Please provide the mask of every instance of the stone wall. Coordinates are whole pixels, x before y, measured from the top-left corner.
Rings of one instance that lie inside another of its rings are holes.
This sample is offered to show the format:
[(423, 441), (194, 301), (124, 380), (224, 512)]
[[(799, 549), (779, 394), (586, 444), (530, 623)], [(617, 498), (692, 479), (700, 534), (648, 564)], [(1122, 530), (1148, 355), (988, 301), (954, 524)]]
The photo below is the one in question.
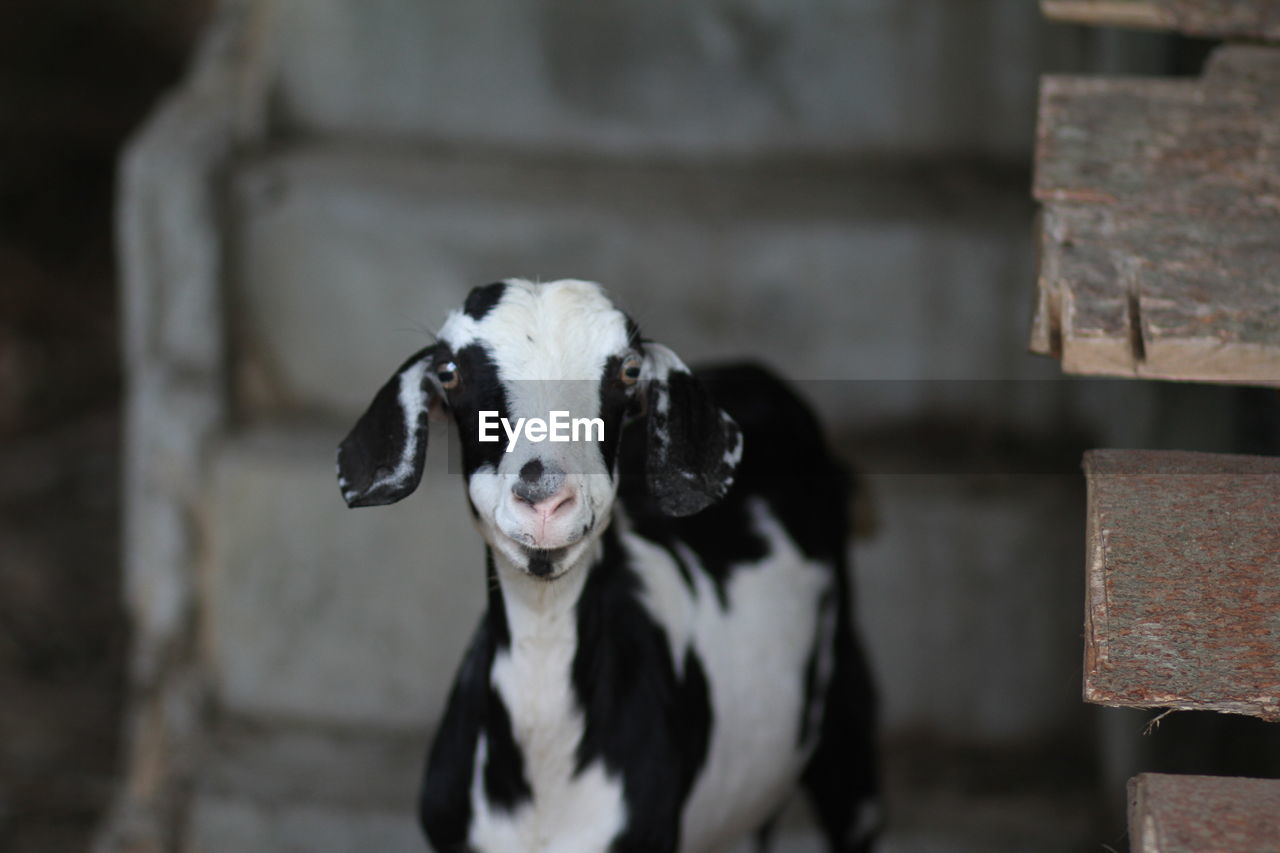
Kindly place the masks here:
[[(889, 764), (899, 744), (937, 743), (939, 768), (974, 746), (1012, 762), (1037, 760), (1028, 745), (1087, 755), (1089, 721), (1076, 697), (1081, 510), (1075, 462), (1086, 441), (1144, 441), (1162, 428), (1170, 401), (1151, 389), (1056, 380), (1056, 366), (1024, 355), (1033, 281), (1027, 184), (1036, 75), (1041, 66), (1160, 66), (1160, 41), (1047, 28), (1022, 0), (683, 4), (532, 2), (420, 3), (409, 0), (227, 0), (191, 78), (139, 139), (126, 162), (122, 222), (129, 316), (128, 586), (136, 629), (133, 773), (104, 850), (420, 850), (410, 810), (421, 753), (483, 595), (478, 548), (437, 438), (425, 488), (389, 510), (347, 512), (332, 481), (332, 449), (377, 387), (473, 285), (508, 276), (598, 278), (646, 328), (690, 359), (753, 356), (802, 381), (846, 453), (864, 466), (881, 533), (856, 549), (864, 635), (882, 686)], [(1046, 819), (1027, 827), (1015, 798), (944, 789), (951, 813), (978, 805), (1004, 817), (960, 834), (910, 804), (916, 782), (901, 782), (897, 849), (1070, 849), (1092, 830), (1086, 778), (1077, 792), (1036, 800)]]

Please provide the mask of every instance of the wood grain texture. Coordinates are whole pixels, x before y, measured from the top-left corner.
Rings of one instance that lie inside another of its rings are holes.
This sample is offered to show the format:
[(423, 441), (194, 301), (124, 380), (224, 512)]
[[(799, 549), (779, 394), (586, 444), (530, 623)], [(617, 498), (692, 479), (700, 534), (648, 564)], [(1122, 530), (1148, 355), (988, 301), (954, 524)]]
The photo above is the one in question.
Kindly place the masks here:
[(1041, 0), (1041, 7), (1046, 17), (1067, 22), (1096, 25), (1171, 30), (1207, 37), (1280, 40), (1280, 5), (1271, 0)]
[(1245, 714), (1280, 722), (1280, 458), (1156, 451), (1097, 450), (1084, 455), (1088, 491), (1088, 546), (1084, 698), (1103, 705), (1208, 710)]
[(1280, 385), (1280, 48), (1230, 47), (1215, 53), (1202, 80), (1048, 76), (1042, 81), (1034, 194), (1042, 202), (1039, 298), (1030, 344), (1034, 351), (1060, 357), (1066, 372)]
[(1146, 773), (1129, 781), (1129, 828), (1133, 853), (1280, 853), (1280, 780), (1157, 774)]
[(1146, 29), (1165, 29), (1169, 25), (1157, 0), (1041, 0), (1041, 10), (1047, 18), (1064, 22), (1100, 26), (1141, 28)]

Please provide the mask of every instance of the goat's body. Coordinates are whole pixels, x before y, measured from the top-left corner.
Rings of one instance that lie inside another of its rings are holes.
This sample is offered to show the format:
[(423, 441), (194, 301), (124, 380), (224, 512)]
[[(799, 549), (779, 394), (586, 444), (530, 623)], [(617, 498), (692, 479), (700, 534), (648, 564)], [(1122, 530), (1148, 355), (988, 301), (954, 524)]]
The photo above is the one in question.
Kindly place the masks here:
[(846, 482), (806, 407), (770, 375), (750, 367), (702, 373), (718, 404), (743, 428), (746, 449), (733, 487), (722, 500), (695, 515), (675, 519), (658, 511), (643, 485), (644, 443), (625, 443), (620, 459), (619, 506), (596, 546), (589, 569), (552, 582), (503, 576), (500, 583), (490, 557), (490, 604), (456, 681), (430, 760), (422, 801), (422, 821), (438, 852), (659, 853), (718, 851), (765, 824), (803, 781), (835, 851), (864, 850), (864, 811), (874, 795), (869, 682), (852, 638), (844, 550), (848, 514)]
[(831, 600), (831, 567), (805, 559), (761, 501), (751, 506), (755, 530), (767, 543), (768, 554), (756, 562), (734, 564), (732, 576), (723, 584), (723, 601), (695, 555), (688, 558), (693, 589), (667, 589), (667, 601), (655, 600), (654, 587), (685, 585), (673, 561), (652, 553), (635, 562), (646, 590), (645, 601), (656, 621), (663, 627), (676, 657), (688, 650), (700, 660), (707, 677), (711, 725), (705, 759), (682, 814), (681, 850), (690, 851), (716, 850), (727, 841), (741, 839), (759, 827), (763, 818), (773, 815), (795, 787), (816, 738), (805, 735), (805, 719), (816, 705), (807, 694), (805, 679), (810, 660), (829, 674), (830, 652), (822, 647), (824, 619), (833, 624), (834, 612), (823, 603)]

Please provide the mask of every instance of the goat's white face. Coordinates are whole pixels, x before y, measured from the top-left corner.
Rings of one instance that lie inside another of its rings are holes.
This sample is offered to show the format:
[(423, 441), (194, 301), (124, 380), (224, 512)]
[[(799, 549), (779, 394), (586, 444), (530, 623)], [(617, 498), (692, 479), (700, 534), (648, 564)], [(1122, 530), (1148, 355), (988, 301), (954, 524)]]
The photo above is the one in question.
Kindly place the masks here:
[[(627, 421), (645, 419), (646, 479), (657, 506), (670, 516), (695, 513), (727, 492), (742, 449), (741, 434), (670, 349), (641, 339), (635, 326), (594, 283), (570, 280), (538, 285), (519, 279), (474, 289), (462, 309), (449, 315), (436, 343), (411, 357), (379, 394), (339, 449), (339, 479), (345, 500), (352, 506), (392, 503), (413, 491), (421, 475), (426, 443), (427, 410), (448, 411), (458, 426), (470, 502), (482, 535), (504, 564), (546, 579), (556, 578), (575, 564), (609, 522), (617, 488), (618, 451)], [(566, 423), (600, 421), (567, 441), (539, 440), (521, 431), (512, 436), (501, 421), (514, 429), (535, 419), (549, 423), (556, 416)], [(498, 440), (481, 441), (484, 432)]]
[(569, 566), (608, 522), (617, 484), (599, 431), (580, 430), (579, 440), (535, 442), (520, 434), (510, 440), (504, 427), (489, 431), (501, 435), (501, 441), (480, 443), (478, 411), (496, 412), (512, 426), (535, 419), (550, 421), (553, 412), (567, 412), (566, 419), (600, 419), (616, 438), (624, 413), (602, 411), (613, 389), (615, 402), (629, 403), (635, 384), (624, 385), (618, 367), (640, 354), (625, 315), (613, 306), (597, 285), (576, 281), (563, 281), (541, 286), (520, 282), (505, 282), (492, 302), (451, 314), (438, 336), (447, 351), (437, 356), (437, 367), (456, 371), (456, 386), (445, 393), (460, 427), (469, 496), (485, 540), (513, 564), (552, 578)]

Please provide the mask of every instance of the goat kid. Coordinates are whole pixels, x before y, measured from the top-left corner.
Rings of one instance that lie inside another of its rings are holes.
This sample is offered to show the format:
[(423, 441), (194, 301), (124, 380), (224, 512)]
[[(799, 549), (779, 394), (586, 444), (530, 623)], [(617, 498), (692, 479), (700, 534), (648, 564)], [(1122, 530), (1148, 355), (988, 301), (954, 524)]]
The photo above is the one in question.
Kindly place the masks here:
[[(846, 564), (847, 481), (807, 407), (767, 371), (746, 365), (692, 373), (670, 349), (641, 337), (636, 325), (592, 282), (562, 281), (541, 285), (515, 279), (476, 289), (447, 320), (436, 343), (411, 356), (381, 390), (339, 448), (338, 471), (342, 495), (351, 507), (393, 503), (414, 491), (423, 471), (429, 413), (452, 416), (461, 434), (462, 464), (472, 514), (485, 542), (489, 603), (459, 670), (430, 754), (419, 806), (422, 825), (436, 851), (583, 853), (717, 852), (767, 827), (798, 786), (807, 791), (832, 853), (868, 851), (878, 824), (871, 682), (852, 632)], [(479, 441), (480, 420), (545, 418), (555, 410), (604, 422), (603, 441)]]

